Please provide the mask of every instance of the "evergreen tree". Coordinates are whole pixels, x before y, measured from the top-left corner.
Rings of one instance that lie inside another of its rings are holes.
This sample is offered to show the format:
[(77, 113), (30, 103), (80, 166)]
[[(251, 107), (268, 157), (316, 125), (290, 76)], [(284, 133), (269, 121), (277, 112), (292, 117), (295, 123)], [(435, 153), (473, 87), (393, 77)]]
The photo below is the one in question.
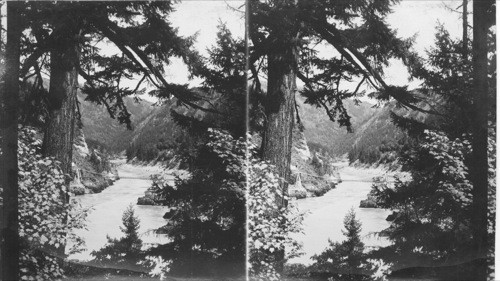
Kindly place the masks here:
[(332, 277), (332, 280), (372, 280), (367, 276), (365, 276), (367, 270), (362, 268), (366, 262), (367, 256), (364, 252), (364, 244), (361, 240), (360, 234), (361, 230), (361, 223), (356, 218), (354, 209), (351, 209), (346, 215), (344, 219), (344, 228), (342, 232), (347, 239), (340, 243), (329, 240), (330, 247), (328, 248), (320, 254), (312, 257), (315, 262), (311, 267), (312, 274), (319, 274), (325, 276)]
[(495, 1), (489, 1), (473, 1), (473, 46), (472, 51), (473, 55), (472, 59), (473, 65), (473, 95), (474, 112), (473, 117), (474, 125), (472, 128), (472, 151), (471, 180), (473, 184), (472, 220), (472, 224), (474, 243), (476, 250), (475, 258), (479, 260), (476, 271), (477, 280), (488, 280), (488, 269), (486, 260), (488, 253), (488, 152), (488, 118), (489, 112), (488, 103), (489, 97), (488, 48), (488, 36), (489, 30), (495, 22)]
[(356, 218), (355, 213), (353, 208), (348, 213), (344, 219), (344, 224), (345, 230), (342, 230), (343, 235), (347, 237), (347, 240), (343, 242), (344, 247), (346, 252), (348, 253), (347, 258), (345, 261), (347, 265), (348, 265), (352, 272), (361, 265), (363, 256), (364, 245), (361, 241), (360, 235), (361, 229), (361, 223)]
[[(429, 104), (442, 114), (436, 115), (425, 115), (424, 121), (392, 114), (396, 124), (407, 131), (411, 137), (405, 147), (400, 152), (403, 168), (411, 174), (411, 181), (396, 181), (394, 189), (384, 184), (374, 186), (382, 207), (396, 210), (396, 216), (387, 232), (394, 244), (379, 251), (377, 255), (395, 263), (395, 268), (418, 266), (447, 266), (451, 264), (466, 263), (478, 258), (474, 230), (479, 225), (472, 223), (478, 211), (473, 208), (474, 195), (472, 185), (473, 173), (478, 158), (471, 153), (471, 138), (474, 126), (479, 126), (474, 118), (473, 85), (474, 74), (471, 57), (472, 52), (467, 51), (468, 56), (464, 56), (463, 42), (453, 39), (441, 26), (436, 35), (436, 46), (428, 52), (430, 58), (420, 67), (414, 68), (414, 75), (424, 81), (421, 93), (433, 101)], [(494, 145), (496, 90), (494, 64), (496, 59), (494, 34), (490, 32), (489, 50), (488, 103), (492, 106), (485, 110), (491, 125), (490, 143), (484, 147), (494, 152)], [(469, 263), (458, 270), (452, 269), (444, 273), (455, 278), (482, 278)], [(489, 173), (490, 180), (488, 190), (490, 197), (496, 193), (490, 167), (483, 172)], [(481, 228), (491, 227), (495, 214), (490, 212)], [(481, 207), (486, 210), (494, 204), (494, 196)], [(488, 244), (491, 248), (493, 239), (491, 233)], [(468, 44), (469, 51), (472, 46)]]
[(163, 227), (172, 242), (152, 248), (148, 253), (154, 256), (161, 255), (164, 259), (172, 261), (170, 268), (172, 273), (187, 276), (243, 276), (245, 272), (245, 261), (246, 237), (245, 226), (246, 212), (245, 203), (244, 144), (242, 140), (234, 140), (229, 134), (213, 131), (197, 145), (194, 155), (185, 157), (188, 162), (191, 175), (189, 179), (177, 179), (174, 186), (167, 183), (168, 179), (159, 177), (154, 180), (153, 187), (159, 204), (168, 206), (171, 210), (165, 215), (169, 221), (167, 225)]
[(21, 29), (22, 25), (20, 4), (16, 2), (9, 2), (7, 5), (7, 42), (5, 50), (6, 58), (5, 71), (1, 77), (0, 90), (0, 187), (2, 190), (2, 201), (1, 258), (0, 270), (2, 274), (1, 280), (17, 280), (19, 277), (19, 267), (20, 245), (18, 230), (19, 219), (18, 188), (18, 161), (17, 157), (18, 147), (18, 116), (19, 86), (18, 75), (19, 71), (20, 43)]
[(138, 231), (140, 226), (140, 220), (135, 215), (134, 209), (132, 205), (129, 205), (123, 214), (122, 219), (123, 227), (119, 227), (125, 236), (119, 239), (107, 237), (107, 243), (104, 247), (97, 251), (92, 251), (91, 254), (94, 258), (94, 262), (100, 265), (119, 267), (130, 269), (137, 268), (137, 264), (145, 257), (141, 250), (142, 246), (142, 241), (139, 237)]
[(172, 210), (165, 215), (170, 222), (163, 228), (173, 242), (150, 249), (150, 255), (161, 255), (164, 259), (172, 261), (170, 268), (172, 274), (192, 276), (233, 276), (240, 277), (245, 274), (246, 259), (245, 255), (246, 243), (245, 169), (245, 142), (242, 138), (245, 133), (245, 87), (246, 75), (244, 70), (245, 60), (244, 42), (240, 39), (233, 38), (229, 30), (222, 23), (217, 32), (217, 44), (208, 51), (210, 55), (205, 66), (194, 69), (194, 74), (204, 78), (202, 90), (209, 96), (213, 97), (214, 108), (223, 114), (205, 114), (201, 119), (173, 111), (172, 113), (178, 125), (185, 128), (188, 136), (186, 144), (178, 150), (184, 165), (192, 175), (186, 179), (177, 179), (174, 186), (167, 183), (168, 179), (159, 177), (154, 180), (153, 186), (157, 199), (157, 203), (168, 206)]

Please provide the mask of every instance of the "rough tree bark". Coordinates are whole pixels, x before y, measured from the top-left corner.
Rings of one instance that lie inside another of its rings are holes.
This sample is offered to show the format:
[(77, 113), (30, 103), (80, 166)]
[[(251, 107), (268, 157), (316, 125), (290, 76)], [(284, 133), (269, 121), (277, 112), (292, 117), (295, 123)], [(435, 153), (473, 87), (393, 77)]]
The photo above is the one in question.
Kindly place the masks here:
[(487, 230), (488, 220), (488, 168), (487, 135), (488, 127), (487, 123), (488, 113), (488, 71), (487, 42), (488, 30), (490, 26), (490, 22), (488, 12), (494, 1), (473, 1), (473, 59), (474, 119), (472, 131), (473, 136), (472, 145), (472, 150), (473, 162), (471, 172), (471, 177), (473, 185), (472, 222), (473, 235), (475, 246), (477, 265), (475, 275), (478, 280), (487, 280), (487, 272), (488, 270), (486, 261), (488, 248), (488, 234)]
[[(71, 180), (72, 162), (72, 156), (76, 110), (76, 106), (78, 83), (78, 70), (80, 59), (79, 29), (69, 29), (67, 33), (63, 33), (51, 51), (51, 66), (50, 83), (48, 99), (48, 107), (49, 113), (46, 124), (42, 148), (44, 156), (51, 156), (61, 162), (61, 170), (67, 176), (65, 185), (68, 189)], [(61, 245), (58, 249), (54, 249), (54, 253), (60, 256), (64, 256), (65, 252), (65, 245)], [(69, 203), (69, 198), (65, 193), (61, 191), (61, 200)]]
[(288, 194), (288, 182), (290, 175), (291, 154), (292, 142), (292, 134), (294, 122), (294, 97), (296, 90), (296, 51), (290, 48), (289, 52), (285, 52), (285, 55), (275, 54), (268, 55), (268, 86), (265, 107), (266, 121), (262, 143), (262, 151), (263, 159), (275, 165), (279, 176), (284, 180), (281, 182), (282, 196), (276, 200), (280, 206), (286, 206), (286, 201), (283, 196)]
[(19, 6), (21, 3), (15, 1), (11, 1), (7, 3), (7, 34), (6, 57), (6, 69), (4, 77), (4, 85), (0, 85), (0, 141), (1, 145), (0, 162), (0, 185), (3, 189), (2, 241), (1, 256), (2, 280), (18, 280), (19, 274), (19, 254), (18, 215), (18, 167), (17, 152), (18, 142), (17, 119), (17, 111), (19, 96), (20, 37), (21, 35), (22, 25)]
[[(51, 53), (51, 65), (50, 84), (48, 101), (49, 109), (49, 114), (44, 132), (43, 149), (43, 155), (55, 157), (61, 164), (62, 171), (69, 175), (71, 172), (72, 158), (72, 150), (74, 134), (75, 119), (76, 113), (75, 109), (78, 85), (78, 70), (80, 53), (78, 39), (78, 32), (73, 32), (62, 36)], [(70, 179), (68, 178), (68, 184)]]
[[(297, 51), (293, 44), (281, 44), (273, 50), (282, 50), (280, 51), (268, 53), (268, 85), (265, 103), (265, 112), (266, 118), (264, 132), (262, 142), (262, 158), (274, 165), (279, 176), (282, 180), (280, 183), (281, 194), (276, 197), (276, 204), (280, 207), (287, 207), (287, 201), (284, 197), (288, 195), (288, 182), (290, 178), (291, 151), (292, 149), (292, 134), (294, 122), (294, 97), (297, 90), (296, 86), (297, 72), (296, 74)], [(275, 256), (278, 263), (276, 270), (279, 272), (283, 272), (284, 261), (285, 255), (284, 251), (278, 251)], [(283, 42), (292, 42), (287, 40)]]

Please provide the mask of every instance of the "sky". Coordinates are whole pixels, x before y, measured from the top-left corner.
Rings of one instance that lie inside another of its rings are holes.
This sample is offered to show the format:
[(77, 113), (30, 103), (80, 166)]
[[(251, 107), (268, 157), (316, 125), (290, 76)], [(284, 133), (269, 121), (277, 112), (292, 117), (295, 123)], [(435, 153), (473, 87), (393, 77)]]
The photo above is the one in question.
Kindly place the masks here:
[[(387, 21), (392, 28), (397, 30), (397, 34), (401, 37), (406, 38), (417, 35), (413, 48), (421, 55), (425, 57), (427, 49), (431, 48), (434, 42), (437, 24), (442, 24), (451, 36), (459, 38), (462, 36), (462, 22), (460, 13), (451, 12), (447, 7), (455, 9), (463, 2), (460, 0), (449, 1), (423, 0), (404, 0), (393, 8), (393, 13), (388, 16)], [(402, 63), (395, 63), (385, 71), (385, 79), (391, 84), (402, 86), (408, 85), (412, 88), (418, 87), (420, 81), (408, 82), (408, 74)], [(468, 18), (472, 23), (472, 17)], [(470, 6), (469, 11), (473, 10)]]
[[(461, 14), (452, 12), (447, 7), (455, 9), (461, 4), (462, 0), (447, 1), (425, 0), (412, 1), (408, 0), (404, 0), (392, 7), (393, 12), (387, 16), (386, 21), (389, 26), (397, 32), (397, 36), (403, 38), (408, 38), (416, 36), (413, 47), (422, 57), (426, 57), (426, 50), (428, 50), (433, 46), (435, 37), (436, 28), (440, 23), (448, 30), (451, 36), (459, 38), (462, 36), (462, 27)], [(400, 60), (390, 59), (389, 66), (384, 69), (383, 77), (385, 82), (390, 85), (403, 86), (408, 86), (409, 89), (414, 89), (420, 87), (422, 81), (410, 79), (407, 69)], [(326, 58), (331, 56), (331, 52), (338, 52), (326, 42), (318, 47), (319, 55)], [(355, 79), (352, 81), (341, 81), (339, 87), (343, 90), (354, 90), (361, 79)], [(367, 83), (359, 88), (369, 93), (373, 91), (373, 88), (369, 88)], [(369, 103), (377, 103), (372, 99), (365, 96), (359, 99)], [(303, 83), (298, 81), (298, 86), (302, 87)]]
[[(197, 33), (197, 39), (194, 47), (203, 55), (207, 55), (206, 49), (215, 44), (217, 29), (220, 22), (224, 22), (235, 37), (244, 38), (244, 1), (238, 0), (184, 0), (174, 5), (175, 11), (170, 14), (168, 19), (177, 30), (180, 36), (191, 36)], [(398, 35), (405, 38), (417, 35), (414, 47), (421, 55), (425, 57), (425, 50), (432, 46), (436, 27), (439, 23), (443, 24), (452, 36), (460, 37), (462, 32), (460, 14), (451, 12), (446, 6), (456, 8), (461, 4), (462, 0), (445, 1), (433, 0), (404, 0), (393, 7), (393, 13), (387, 17), (387, 22), (392, 28), (397, 30)], [(202, 81), (198, 78), (190, 79), (188, 71), (181, 59), (173, 58), (170, 65), (166, 69), (165, 77), (168, 82), (183, 84), (188, 84), (193, 87), (200, 85)], [(388, 84), (403, 86), (408, 85), (410, 89), (417, 88), (421, 81), (409, 81), (406, 69), (401, 62), (393, 60), (389, 67), (385, 69), (385, 79)], [(106, 53), (112, 54), (119, 52), (116, 47), (109, 45), (104, 47)], [(353, 90), (357, 85), (356, 81), (350, 83), (346, 82), (340, 87)], [(138, 81), (123, 82), (133, 89)], [(143, 94), (144, 99), (155, 102), (155, 98)], [(362, 99), (368, 101), (370, 99)]]
[[(226, 24), (234, 37), (243, 39), (245, 30), (244, 13), (244, 1), (239, 1), (229, 0), (224, 1), (220, 0), (216, 1), (206, 0), (189, 0), (180, 2), (174, 6), (176, 11), (172, 13), (169, 19), (174, 27), (178, 28), (179, 35), (184, 36), (190, 36), (197, 33), (197, 39), (194, 47), (204, 56), (208, 55), (206, 49), (216, 44), (217, 26), (222, 22)], [(173, 59), (171, 64), (167, 69), (167, 81), (173, 81), (177, 83), (186, 83), (195, 86), (199, 85), (201, 81), (199, 79), (189, 80), (187, 68), (180, 59)]]
[[(190, 0), (181, 2), (176, 5), (176, 11), (172, 13), (169, 19), (173, 25), (179, 28), (179, 35), (188, 36), (198, 33), (198, 39), (195, 46), (201, 53), (206, 55), (205, 49), (214, 44), (218, 25), (221, 20), (225, 22), (235, 36), (244, 37), (244, 16), (242, 12), (244, 1), (231, 1)], [(452, 36), (461, 36), (461, 25), (460, 14), (451, 12), (445, 6), (456, 8), (463, 1), (459, 0), (450, 1), (422, 0), (403, 0), (393, 8), (393, 13), (388, 16), (387, 21), (392, 28), (397, 29), (398, 35), (402, 37), (410, 37), (417, 34), (416, 41), (414, 47), (421, 55), (425, 55), (425, 51), (433, 44), (435, 29), (438, 23), (442, 23), (449, 31)], [(412, 88), (419, 87), (420, 81), (409, 81), (407, 72), (404, 66), (399, 61), (392, 61), (391, 65), (385, 70), (385, 79), (389, 84), (398, 85), (408, 85)], [(200, 85), (200, 79), (189, 80), (186, 66), (179, 59), (174, 59), (172, 64), (168, 67), (166, 75), (169, 82), (186, 83), (192, 86)], [(345, 88), (352, 88), (356, 86), (356, 82), (344, 84)], [(235, 11), (235, 7), (241, 11)]]
[[(225, 22), (233, 35), (243, 38), (244, 34), (244, 1), (238, 0), (185, 0), (175, 4), (175, 11), (168, 17), (173, 26), (178, 28), (180, 36), (190, 36), (197, 33), (198, 37), (195, 46), (202, 54), (207, 55), (206, 49), (215, 43), (217, 28), (220, 21)], [(387, 17), (387, 21), (392, 28), (397, 29), (398, 35), (402, 37), (408, 37), (418, 34), (414, 47), (421, 55), (425, 55), (425, 50), (431, 47), (434, 40), (435, 28), (438, 23), (442, 23), (452, 36), (460, 37), (462, 32), (460, 14), (451, 12), (446, 6), (456, 8), (461, 4), (462, 0), (443, 1), (437, 0), (403, 0), (393, 7), (393, 13)], [(180, 60), (173, 58), (171, 65), (167, 67), (166, 76), (167, 81), (176, 83), (187, 84), (191, 86), (197, 86), (201, 83), (201, 79), (190, 80), (187, 68)], [(398, 85), (407, 85), (411, 88), (419, 87), (420, 81), (409, 81), (406, 69), (400, 62), (394, 61), (385, 71), (385, 79), (389, 84)], [(111, 54), (119, 52), (116, 47), (107, 45), (104, 49)], [(343, 87), (350, 88), (356, 87), (356, 83), (347, 83)], [(129, 87), (134, 87), (137, 81), (128, 81)], [(153, 101), (156, 99), (144, 95), (143, 98)]]
[[(194, 47), (204, 56), (208, 55), (207, 48), (215, 45), (218, 26), (221, 22), (226, 24), (234, 37), (243, 39), (245, 30), (244, 15), (244, 1), (238, 0), (184, 0), (174, 5), (175, 11), (170, 14), (168, 19), (171, 23), (173, 27), (178, 28), (178, 35), (187, 37), (197, 34), (196, 40)], [(165, 78), (168, 83), (187, 84), (192, 87), (199, 86), (202, 82), (200, 78), (189, 79), (189, 73), (187, 67), (180, 58), (171, 58), (170, 63), (166, 68)], [(109, 55), (115, 54), (121, 51), (111, 43), (100, 43), (99, 47), (104, 54)], [(142, 76), (138, 76), (134, 79), (130, 80), (122, 80), (122, 85), (126, 86), (133, 89)], [(157, 98), (149, 96), (148, 94), (144, 94), (140, 97), (153, 103), (157, 102)], [(84, 79), (80, 77), (79, 82), (84, 84)]]

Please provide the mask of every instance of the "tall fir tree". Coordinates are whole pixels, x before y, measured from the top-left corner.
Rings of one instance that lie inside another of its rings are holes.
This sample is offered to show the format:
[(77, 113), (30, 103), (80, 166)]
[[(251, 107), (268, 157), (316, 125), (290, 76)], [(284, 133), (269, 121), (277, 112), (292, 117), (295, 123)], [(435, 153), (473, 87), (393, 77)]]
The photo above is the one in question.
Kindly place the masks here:
[(94, 256), (94, 261), (99, 265), (118, 267), (129, 269), (138, 268), (138, 264), (144, 257), (144, 253), (142, 250), (142, 241), (139, 237), (138, 231), (140, 226), (140, 221), (135, 214), (134, 207), (130, 204), (123, 213), (122, 220), (123, 226), (120, 226), (121, 231), (123, 232), (124, 236), (119, 239), (107, 237), (107, 243), (104, 247), (97, 251), (92, 251), (91, 255)]
[(488, 117), (489, 113), (488, 104), (489, 89), (488, 80), (488, 34), (491, 27), (495, 22), (495, 1), (473, 1), (473, 40), (472, 57), (473, 73), (474, 113), (473, 120), (475, 124), (472, 128), (472, 152), (471, 179), (473, 186), (472, 218), (473, 236), (477, 253), (475, 258), (479, 260), (477, 267), (476, 275), (479, 280), (488, 280), (488, 267), (486, 262), (488, 250)]
[[(155, 93), (162, 97), (178, 96), (179, 102), (201, 109), (194, 101), (200, 98), (185, 85), (168, 84), (163, 75), (170, 57), (180, 57), (191, 66), (198, 63), (198, 54), (190, 49), (194, 38), (178, 36), (177, 31), (168, 21), (168, 15), (173, 9), (171, 0), (159, 2), (115, 2), (28, 2), (22, 3), (23, 30), (27, 36), (22, 35), (20, 77), (32, 83), (34, 92), (41, 97), (34, 98), (36, 111), (43, 114), (44, 138), (43, 150), (45, 156), (52, 156), (61, 162), (62, 171), (67, 175), (67, 185), (70, 179), (72, 160), (73, 136), (77, 113), (78, 77), (83, 77), (86, 81), (81, 90), (86, 96), (87, 100), (106, 107), (110, 115), (130, 127), (130, 115), (124, 104), (123, 97), (145, 92), (141, 86), (146, 79), (158, 89)], [(120, 55), (107, 56), (100, 52), (98, 43), (104, 41), (117, 47), (121, 51)], [(121, 83), (121, 79), (134, 79), (138, 76), (142, 78), (132, 90)], [(42, 70), (48, 70), (50, 74), (50, 88), (46, 90)], [(59, 255), (64, 255), (64, 247), (59, 247)], [(68, 201), (67, 196), (62, 195), (61, 200)]]
[(329, 248), (328, 248), (320, 254), (312, 257), (315, 262), (310, 269), (315, 275), (320, 275), (329, 277), (335, 280), (355, 281), (356, 280), (370, 280), (368, 276), (366, 276), (366, 270), (362, 268), (366, 262), (367, 256), (364, 252), (364, 244), (361, 240), (361, 223), (357, 218), (353, 208), (345, 215), (344, 222), (344, 228), (341, 233), (345, 236), (345, 240), (341, 242), (335, 242), (329, 241)]
[[(405, 149), (401, 150), (401, 157), (404, 169), (412, 175), (410, 181), (396, 181), (394, 189), (384, 185), (375, 185), (376, 191), (383, 207), (395, 210), (396, 216), (387, 232), (394, 244), (380, 251), (382, 255), (395, 263), (395, 269), (425, 265), (436, 267), (460, 263), (467, 264), (458, 270), (454, 268), (440, 273), (456, 278), (485, 278), (486, 249), (492, 246), (492, 226), (495, 214), (490, 211), (495, 201), (494, 197), (482, 201), (481, 209), (472, 202), (478, 199), (472, 185), (479, 158), (471, 152), (471, 142), (474, 138), (474, 127), (478, 126), (475, 107), (474, 70), (471, 56), (473, 55), (471, 43), (465, 36), (468, 51), (464, 51), (464, 41), (453, 39), (441, 25), (436, 35), (435, 47), (428, 52), (429, 58), (420, 66), (413, 68), (413, 75), (423, 81), (420, 93), (432, 101), (427, 105), (440, 111), (441, 115), (425, 115), (424, 121), (412, 119), (411, 114), (406, 116), (393, 115), (395, 123), (406, 131), (411, 137)], [(495, 34), (490, 30), (487, 49), (489, 59), (487, 63), (488, 73), (486, 95), (488, 107), (484, 110), (490, 125), (490, 140), (483, 149), (494, 151), (494, 145), (496, 90), (496, 75), (495, 71), (496, 49)], [(492, 183), (492, 174), (491, 167), (482, 167), (482, 174), (486, 173), (487, 188), (486, 192), (491, 196), (495, 195), (494, 178)], [(489, 227), (490, 234), (482, 238), (484, 245), (479, 246), (475, 238), (479, 230), (484, 232)], [(477, 219), (478, 213), (487, 218), (480, 225)], [(477, 251), (483, 251), (481, 256)]]
[(246, 245), (246, 236), (245, 175), (244, 171), (245, 143), (242, 138), (245, 134), (245, 88), (246, 74), (244, 70), (245, 60), (245, 46), (241, 39), (233, 38), (230, 31), (225, 25), (221, 24), (218, 31), (216, 45), (211, 48), (205, 65), (194, 69), (193, 73), (204, 80), (201, 90), (211, 97), (215, 108), (223, 114), (206, 113), (202, 118), (172, 112), (176, 122), (186, 130), (190, 144), (185, 146), (178, 152), (182, 157), (182, 161), (192, 175), (186, 179), (176, 179), (175, 186), (166, 183), (166, 179), (159, 177), (153, 182), (153, 189), (157, 197), (157, 203), (168, 206), (172, 209), (165, 216), (170, 222), (163, 228), (172, 241), (154, 248), (149, 252), (154, 255), (160, 255), (171, 262), (171, 273), (186, 276), (215, 276), (222, 278), (244, 276), (246, 263), (245, 253)]
[(2, 201), (1, 258), (0, 270), (2, 274), (2, 280), (17, 280), (19, 277), (19, 270), (20, 244), (18, 230), (19, 217), (18, 190), (18, 162), (17, 158), (18, 144), (18, 118), (19, 84), (18, 76), (19, 70), (20, 48), (20, 38), (22, 30), (21, 8), (21, 4), (16, 2), (7, 2), (7, 41), (5, 49), (5, 73), (1, 76), (0, 93), (0, 141), (0, 186), (2, 189)]

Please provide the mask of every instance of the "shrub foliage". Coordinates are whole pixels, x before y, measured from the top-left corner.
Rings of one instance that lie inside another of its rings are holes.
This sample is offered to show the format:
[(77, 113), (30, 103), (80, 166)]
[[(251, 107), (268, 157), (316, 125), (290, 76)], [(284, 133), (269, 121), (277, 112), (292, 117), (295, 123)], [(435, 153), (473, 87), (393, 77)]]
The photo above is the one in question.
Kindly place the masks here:
[(56, 256), (69, 241), (73, 245), (67, 252), (71, 253), (81, 250), (84, 243), (82, 239), (75, 234), (75, 230), (84, 228), (88, 210), (84, 210), (73, 200), (68, 203), (61, 199), (70, 195), (65, 182), (65, 175), (61, 172), (60, 163), (52, 158), (41, 156), (41, 141), (36, 130), (31, 127), (22, 127), (19, 131), (18, 160), (19, 168), (19, 233), (21, 240), (21, 247), (22, 251), (20, 260), (21, 280), (56, 280), (63, 277), (61, 258)]

